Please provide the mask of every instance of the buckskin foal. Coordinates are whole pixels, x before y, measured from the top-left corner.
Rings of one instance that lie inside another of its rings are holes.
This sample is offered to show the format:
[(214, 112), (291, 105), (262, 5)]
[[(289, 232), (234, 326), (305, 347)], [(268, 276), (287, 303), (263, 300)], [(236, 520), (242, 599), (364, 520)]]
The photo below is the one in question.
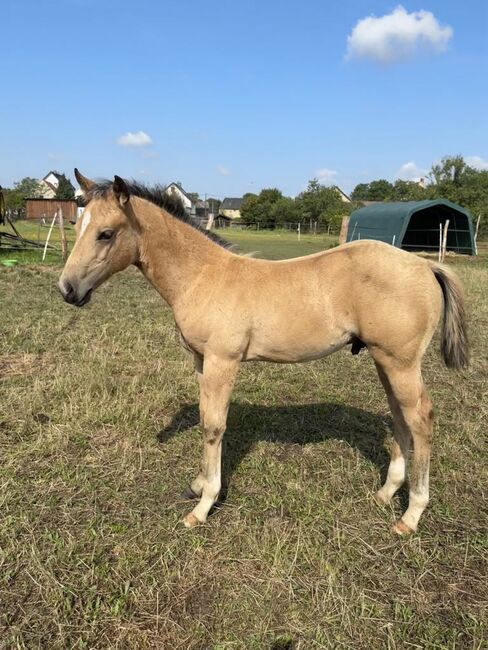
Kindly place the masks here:
[(203, 458), (200, 472), (185, 494), (200, 500), (183, 521), (188, 528), (204, 522), (221, 489), (221, 444), (232, 390), (240, 362), (263, 360), (288, 363), (319, 359), (351, 343), (354, 353), (364, 346), (370, 351), (387, 396), (394, 422), (394, 440), (386, 482), (377, 494), (378, 501), (387, 504), (406, 479), (406, 465), (412, 447), (408, 508), (393, 529), (401, 535), (415, 531), (429, 497), (429, 466), (433, 420), (432, 405), (421, 377), (421, 361), (444, 309), (441, 342), (442, 357), (448, 367), (459, 369), (467, 364), (467, 342), (462, 289), (454, 274), (445, 267), (383, 243), (365, 240), (354, 242), (324, 252), (285, 261), (269, 261), (240, 256), (226, 249), (225, 242), (188, 221), (181, 205), (157, 187), (154, 191), (116, 176), (113, 182), (93, 183), (75, 170), (75, 175), (86, 196), (87, 206), (77, 227), (77, 239), (58, 284), (65, 301), (80, 307), (88, 302), (92, 292), (110, 276), (134, 263), (171, 307), (184, 347), (193, 354), (200, 387), (200, 412), (203, 431)]

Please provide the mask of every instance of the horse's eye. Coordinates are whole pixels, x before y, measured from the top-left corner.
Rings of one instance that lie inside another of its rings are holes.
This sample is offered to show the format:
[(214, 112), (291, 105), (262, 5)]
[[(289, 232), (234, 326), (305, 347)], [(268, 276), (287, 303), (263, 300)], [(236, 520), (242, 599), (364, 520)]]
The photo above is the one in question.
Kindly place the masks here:
[(106, 241), (110, 240), (113, 236), (114, 235), (114, 231), (109, 229), (103, 231), (99, 234), (97, 239), (100, 241)]

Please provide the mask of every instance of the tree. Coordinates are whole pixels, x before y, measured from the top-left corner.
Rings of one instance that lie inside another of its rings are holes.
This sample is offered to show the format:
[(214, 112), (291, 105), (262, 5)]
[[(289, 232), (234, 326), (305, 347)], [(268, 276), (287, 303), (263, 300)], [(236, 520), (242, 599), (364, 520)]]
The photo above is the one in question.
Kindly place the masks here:
[(265, 223), (274, 222), (272, 215), (273, 205), (283, 198), (281, 191), (276, 188), (266, 188), (261, 191), (259, 195), (251, 194), (246, 194), (241, 209), (241, 216), (243, 221), (249, 223)]
[(383, 201), (390, 200), (393, 193), (393, 185), (388, 181), (384, 179), (379, 179), (366, 184), (366, 183), (358, 184), (354, 189), (351, 195), (351, 198), (356, 201)]
[(58, 174), (58, 186), (56, 190), (55, 198), (58, 200), (70, 200), (74, 199), (75, 195), (75, 190), (69, 179), (63, 174)]
[(25, 177), (20, 181), (14, 183), (14, 187), (15, 191), (19, 192), (23, 199), (32, 198), (37, 198), (43, 195), (41, 189), (39, 182), (35, 179), (30, 177)]
[(354, 189), (351, 194), (351, 199), (354, 201), (361, 201), (368, 200), (368, 192), (369, 184), (365, 183), (359, 183)]
[(298, 222), (298, 217), (296, 203), (292, 198), (287, 197), (283, 197), (274, 202), (272, 206), (271, 205), (270, 216), (272, 221), (277, 225), (282, 225), (288, 222)]
[(384, 179), (381, 179), (370, 182), (368, 186), (368, 200), (375, 201), (385, 201), (389, 200), (392, 194), (393, 190), (393, 185), (388, 181)]
[(416, 201), (428, 198), (427, 190), (416, 182), (397, 179), (393, 185), (392, 189), (392, 193), (390, 196), (390, 200), (397, 201)]
[(299, 221), (318, 221), (325, 225), (329, 225), (338, 218), (348, 212), (346, 205), (341, 199), (338, 191), (334, 188), (321, 185), (317, 179), (313, 179), (309, 181), (307, 189), (296, 198), (296, 209)]
[(432, 182), (439, 186), (445, 183), (451, 184), (455, 186), (460, 186), (462, 183), (464, 174), (468, 168), (468, 166), (461, 155), (456, 155), (454, 156), (446, 156), (438, 163), (433, 165), (429, 174), (429, 177)]
[(15, 213), (18, 215), (23, 208), (25, 200), (24, 196), (19, 190), (15, 189), (8, 189), (6, 188), (3, 190), (5, 203), (5, 207), (7, 214)]
[(469, 210), (475, 220), (480, 216), (480, 233), (484, 234), (488, 233), (488, 170), (478, 170), (468, 165), (460, 155), (444, 157), (441, 162), (433, 165), (429, 177), (432, 181), (428, 188), (429, 198), (442, 198), (458, 203)]

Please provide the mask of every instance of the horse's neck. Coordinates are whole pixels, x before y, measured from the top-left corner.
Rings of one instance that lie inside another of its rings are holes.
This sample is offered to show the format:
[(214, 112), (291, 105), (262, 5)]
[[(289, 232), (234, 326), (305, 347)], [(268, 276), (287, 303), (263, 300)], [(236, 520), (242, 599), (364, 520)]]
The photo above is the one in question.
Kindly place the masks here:
[(139, 266), (146, 277), (169, 304), (174, 307), (179, 299), (194, 285), (199, 277), (210, 267), (224, 264), (224, 258), (230, 254), (191, 226), (171, 216), (159, 208), (147, 202), (138, 201), (138, 220), (141, 227)]

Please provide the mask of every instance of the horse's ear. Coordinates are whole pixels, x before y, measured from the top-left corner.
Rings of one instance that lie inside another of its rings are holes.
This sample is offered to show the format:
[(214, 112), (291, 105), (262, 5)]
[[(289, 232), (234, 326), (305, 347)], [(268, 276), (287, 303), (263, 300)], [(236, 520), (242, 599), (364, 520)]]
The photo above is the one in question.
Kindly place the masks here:
[(121, 177), (114, 175), (113, 189), (114, 195), (116, 199), (123, 208), (130, 198), (130, 193), (126, 183)]
[(77, 168), (76, 169), (75, 167), (74, 172), (76, 179), (80, 186), (83, 192), (88, 192), (92, 189), (95, 184), (95, 183), (82, 175)]

